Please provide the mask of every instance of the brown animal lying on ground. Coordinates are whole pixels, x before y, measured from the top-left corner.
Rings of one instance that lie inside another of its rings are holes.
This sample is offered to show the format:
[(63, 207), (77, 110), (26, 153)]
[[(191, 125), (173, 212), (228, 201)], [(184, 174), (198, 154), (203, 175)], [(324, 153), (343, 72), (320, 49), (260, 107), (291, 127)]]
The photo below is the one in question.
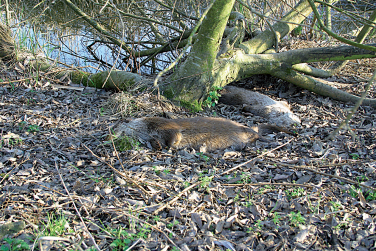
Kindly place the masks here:
[(245, 112), (249, 112), (259, 116), (266, 117), (269, 123), (273, 123), (279, 126), (288, 127), (294, 124), (300, 124), (301, 122), (299, 118), (290, 110), (290, 107), (286, 101), (276, 101), (265, 95), (255, 92), (250, 91), (245, 89), (232, 86), (226, 86), (221, 92), (221, 97), (219, 98), (219, 102), (230, 105), (244, 105), (243, 110)]
[(171, 147), (178, 148), (190, 147), (198, 149), (202, 146), (206, 146), (207, 151), (232, 147), (238, 150), (243, 148), (248, 144), (261, 137), (262, 133), (270, 131), (282, 131), (292, 134), (285, 129), (277, 126), (265, 124), (251, 128), (230, 120), (222, 118), (201, 117), (178, 119), (169, 119), (158, 117), (137, 118), (127, 123), (123, 123), (116, 127), (115, 132), (115, 137), (125, 135), (139, 138), (150, 143), (152, 147), (158, 150), (165, 147)]

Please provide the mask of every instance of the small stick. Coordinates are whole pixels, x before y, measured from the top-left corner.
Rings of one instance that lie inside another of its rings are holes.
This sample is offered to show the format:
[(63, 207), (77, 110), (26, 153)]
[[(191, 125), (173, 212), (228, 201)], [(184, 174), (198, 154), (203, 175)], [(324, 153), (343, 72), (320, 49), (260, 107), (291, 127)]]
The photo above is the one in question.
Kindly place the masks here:
[[(24, 160), (20, 163), (16, 165), (6, 174), (5, 174), (0, 182), (0, 184), (3, 183), (3, 182), (10, 174), (13, 170), (17, 168), (24, 163), (30, 159), (28, 158)], [(2, 197), (1, 195), (0, 198)]]
[[(321, 175), (346, 181), (347, 182), (353, 184), (358, 185), (371, 190), (376, 191), (376, 188), (362, 184), (347, 178), (345, 178), (335, 175), (328, 174), (323, 172), (317, 171), (313, 169), (302, 166), (297, 166), (288, 164), (280, 163), (277, 162), (276, 165), (279, 165), (287, 167), (292, 168), (300, 169), (316, 173)], [(317, 168), (336, 166), (340, 166), (346, 164), (353, 164), (351, 163), (337, 163), (339, 164), (335, 164), (320, 166)], [(365, 162), (360, 162), (363, 163)], [(270, 183), (273, 184), (275, 183)]]
[(155, 211), (154, 212), (153, 214), (155, 215), (162, 210), (173, 203), (177, 200), (186, 192), (197, 185), (198, 185), (202, 182), (200, 181), (198, 182), (197, 182), (186, 188), (181, 192), (175, 196), (175, 198), (171, 200), (164, 205), (159, 208)]
[(133, 180), (116, 169), (113, 166), (108, 163), (104, 161), (100, 158), (96, 154), (92, 152), (92, 150), (88, 148), (85, 144), (82, 145), (94, 156), (100, 161), (103, 163), (107, 164), (111, 169), (119, 175), (124, 178), (129, 182), (133, 184), (139, 188), (144, 194), (150, 198), (150, 196), (148, 192), (142, 187)]
[(57, 164), (55, 160), (55, 167), (57, 171), (63, 186), (67, 193), (74, 207), (76, 212), (82, 223), (87, 233), (90, 237), (92, 241), (94, 244), (95, 248), (99, 251), (100, 251), (100, 249), (96, 243), (94, 238), (90, 232), (89, 231), (78, 209), (77, 208), (75, 203), (68, 190), (60, 173)]
[(116, 148), (114, 143), (113, 138), (111, 135), (111, 129), (109, 126), (109, 133), (113, 148), (117, 157), (122, 168), (125, 173), (125, 170), (121, 160), (118, 154), (118, 152)]
[(347, 178), (344, 178), (336, 175), (328, 174), (318, 171), (315, 170), (310, 168), (299, 166), (290, 166), (293, 168), (300, 169), (316, 173), (321, 175), (326, 176), (337, 179), (345, 181), (351, 184), (358, 185), (371, 190), (376, 191), (376, 188), (366, 185), (360, 183)]
[(258, 182), (260, 183), (255, 183), (237, 184), (221, 184), (224, 186), (260, 186), (269, 185), (274, 186), (272, 185), (281, 186), (299, 186), (303, 187), (312, 188), (315, 186), (311, 185), (302, 184), (286, 183), (280, 183), (262, 182)]
[(283, 147), (291, 142), (294, 139), (290, 139), (289, 141), (275, 148), (261, 154), (245, 162), (234, 167), (215, 176), (216, 177), (218, 177), (233, 171), (239, 168), (240, 167), (245, 165), (251, 162), (256, 159), (261, 157), (278, 149)]

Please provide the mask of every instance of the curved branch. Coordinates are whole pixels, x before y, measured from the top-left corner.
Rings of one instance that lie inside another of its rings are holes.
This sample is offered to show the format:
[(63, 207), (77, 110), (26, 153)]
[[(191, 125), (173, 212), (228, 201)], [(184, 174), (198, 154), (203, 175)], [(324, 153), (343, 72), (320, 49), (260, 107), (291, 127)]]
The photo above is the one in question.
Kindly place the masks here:
[[(273, 25), (273, 28), (278, 35), (282, 38), (289, 33), (304, 20), (312, 11), (307, 0), (299, 2), (296, 6), (279, 21)], [(252, 39), (242, 43), (239, 47), (249, 54), (254, 54), (261, 53), (272, 47), (275, 41), (274, 36), (272, 31), (268, 30), (258, 35)]]
[[(346, 92), (330, 86), (330, 82), (312, 77), (303, 75), (292, 70), (288, 72), (280, 70), (282, 71), (275, 71), (270, 74), (274, 76), (294, 84), (300, 87), (313, 92), (317, 94), (335, 99), (340, 101), (356, 103), (362, 98), (351, 94)], [(376, 99), (365, 98), (363, 101), (363, 105), (368, 105), (376, 108)]]
[[(149, 20), (146, 21), (152, 30), (157, 40), (162, 43), (165, 43), (166, 41), (161, 34), (158, 29), (155, 25), (154, 23), (156, 22)], [(141, 9), (137, 3), (135, 3), (138, 10), (140, 11), (142, 15), (146, 16), (146, 14), (143, 10), (142, 7)]]
[[(156, 48), (148, 49), (140, 51), (133, 55), (132, 56), (134, 57), (153, 56), (159, 53), (170, 51), (177, 49), (179, 49), (185, 47), (189, 40), (185, 39), (181, 41), (176, 41), (172, 43), (167, 43), (161, 46)], [(126, 60), (130, 57), (130, 56), (128, 56), (123, 59)]]
[(80, 9), (69, 0), (64, 0), (64, 1), (77, 15), (81, 17), (87, 22), (94, 28), (102, 34), (104, 35), (115, 44), (117, 45), (131, 54), (136, 53), (128, 46), (126, 46), (124, 42), (112, 36), (112, 34), (105, 28), (99, 23), (94, 20)]
[[(355, 40), (355, 42), (362, 43), (366, 37), (367, 37), (371, 30), (372, 30), (373, 26), (366, 24), (365, 24), (362, 29), (357, 36)], [(330, 73), (334, 74), (340, 71), (348, 62), (349, 61), (345, 61), (341, 62), (337, 62), (329, 71)], [(376, 9), (375, 9), (369, 18), (369, 21), (374, 23), (376, 20)]]
[(182, 30), (175, 27), (166, 23), (167, 22), (162, 22), (154, 19), (143, 17), (138, 16), (136, 15), (130, 14), (120, 10), (118, 10), (121, 14), (127, 17), (130, 17), (136, 19), (143, 20), (143, 21), (156, 23), (167, 27), (171, 29), (177, 31), (175, 32), (183, 33), (183, 31)]
[[(317, 18), (318, 23), (321, 29), (325, 31), (328, 35), (333, 37), (338, 40), (342, 42), (359, 48), (376, 52), (376, 47), (375, 47), (364, 45), (360, 43), (354, 42), (350, 40), (344, 38), (336, 34), (325, 27), (320, 18)], [(316, 16), (318, 17), (320, 16), (314, 3), (312, 0), (308, 0), (309, 4), (310, 4), (313, 11)]]
[(292, 66), (292, 69), (308, 75), (316, 77), (320, 77), (327, 78), (332, 76), (333, 75), (330, 71), (319, 69), (315, 67), (311, 66), (306, 63), (300, 63)]
[[(348, 62), (348, 60), (343, 60), (345, 61), (338, 62), (332, 66), (329, 70), (324, 70), (318, 69), (308, 65), (309, 64), (301, 64), (293, 65), (293, 69), (298, 71), (312, 76), (321, 77), (329, 77), (335, 74), (341, 70)], [(369, 25), (366, 24), (359, 33), (355, 40), (355, 42), (362, 43), (372, 29), (373, 27)], [(369, 18), (370, 23), (371, 22), (375, 22), (376, 20), (376, 9), (375, 9)], [(369, 46), (376, 46), (376, 44), (373, 44)], [(342, 47), (342, 49), (346, 49), (346, 47)], [(367, 54), (367, 53), (368, 52), (364, 51), (363, 52)]]
[(331, 8), (335, 10), (340, 13), (345, 15), (346, 16), (357, 22), (361, 23), (364, 25), (376, 25), (376, 22), (371, 20), (372, 19), (368, 20), (367, 19), (361, 16), (351, 12), (345, 10), (337, 7), (332, 4), (329, 4), (328, 2), (317, 0), (314, 1)]
[[(146, 60), (145, 62), (143, 60), (143, 64), (149, 60), (159, 53), (170, 51), (182, 48), (186, 46), (188, 42), (187, 38), (188, 39), (192, 33), (195, 34), (197, 31), (197, 29), (191, 29), (186, 31), (180, 36), (178, 36), (171, 38), (171, 40), (164, 44), (159, 43), (155, 43), (155, 44), (159, 44), (162, 46), (155, 48), (142, 50), (133, 55), (130, 55), (133, 57), (137, 57), (150, 56), (151, 58)], [(123, 60), (127, 60), (130, 56), (128, 56), (123, 59)], [(193, 40), (194, 41), (196, 40), (195, 35), (194, 34)], [(154, 43), (149, 41), (146, 43)], [(201, 28), (199, 24), (198, 29)], [(197, 23), (196, 26), (198, 25)]]
[(280, 38), (279, 33), (277, 33), (271, 24), (269, 20), (266, 16), (259, 12), (258, 12), (252, 8), (249, 0), (247, 0), (247, 5), (243, 2), (240, 0), (236, 0), (240, 3), (250, 10), (250, 11), (258, 16), (267, 23), (267, 24), (269, 28), (273, 34), (275, 39), (275, 51), (278, 51), (278, 44), (280, 40)]
[(163, 2), (157, 0), (153, 0), (162, 6), (168, 9), (172, 12), (174, 13), (178, 13), (180, 15), (193, 20), (199, 20), (199, 18), (198, 17), (190, 16), (189, 16), (184, 13), (180, 11), (175, 8), (163, 3)]

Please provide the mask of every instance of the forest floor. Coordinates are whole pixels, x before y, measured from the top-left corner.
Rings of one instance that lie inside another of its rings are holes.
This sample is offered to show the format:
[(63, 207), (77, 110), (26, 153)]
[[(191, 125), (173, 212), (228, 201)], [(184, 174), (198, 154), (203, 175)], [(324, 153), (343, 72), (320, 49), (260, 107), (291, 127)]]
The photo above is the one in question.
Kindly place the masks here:
[[(353, 104), (340, 102), (319, 96), (268, 76), (256, 76), (235, 84), (267, 95), (275, 99), (288, 101), (303, 123), (293, 128), (300, 134), (296, 137), (282, 133), (268, 135), (273, 144), (258, 141), (240, 152), (224, 150), (206, 153), (198, 153), (191, 149), (154, 151), (134, 142), (131, 150), (115, 150), (112, 142), (108, 140), (109, 128), (126, 117), (160, 116), (166, 110), (175, 117), (210, 116), (224, 117), (249, 125), (267, 122), (263, 117), (243, 115), (240, 107), (217, 104), (215, 109), (193, 114), (165, 102), (160, 103), (148, 92), (133, 96), (54, 82), (39, 72), (39, 81), (24, 69), (28, 66), (18, 64), (2, 69), (0, 88), (0, 236), (0, 246), (22, 244), (41, 250), (75, 250), (126, 250), (128, 246), (135, 250), (376, 250), (376, 137), (376, 108), (361, 106), (351, 120), (348, 127), (342, 130), (332, 139), (326, 139), (345, 118)], [(329, 79), (338, 83), (337, 88), (360, 95), (376, 67), (374, 58), (350, 62), (341, 73)], [(296, 48), (300, 42), (296, 41), (285, 45), (285, 49)], [(372, 87), (368, 97), (375, 98), (375, 88)]]

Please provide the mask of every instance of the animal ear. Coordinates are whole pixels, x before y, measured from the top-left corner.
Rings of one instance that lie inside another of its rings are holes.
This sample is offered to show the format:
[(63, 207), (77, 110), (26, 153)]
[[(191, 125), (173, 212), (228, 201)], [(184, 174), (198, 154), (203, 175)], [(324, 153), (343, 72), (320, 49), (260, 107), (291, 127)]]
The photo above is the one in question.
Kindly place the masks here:
[(168, 132), (168, 137), (166, 138), (166, 142), (165, 142), (168, 147), (172, 147), (178, 145), (180, 142), (182, 137), (180, 132), (176, 132), (172, 131), (174, 132)]

